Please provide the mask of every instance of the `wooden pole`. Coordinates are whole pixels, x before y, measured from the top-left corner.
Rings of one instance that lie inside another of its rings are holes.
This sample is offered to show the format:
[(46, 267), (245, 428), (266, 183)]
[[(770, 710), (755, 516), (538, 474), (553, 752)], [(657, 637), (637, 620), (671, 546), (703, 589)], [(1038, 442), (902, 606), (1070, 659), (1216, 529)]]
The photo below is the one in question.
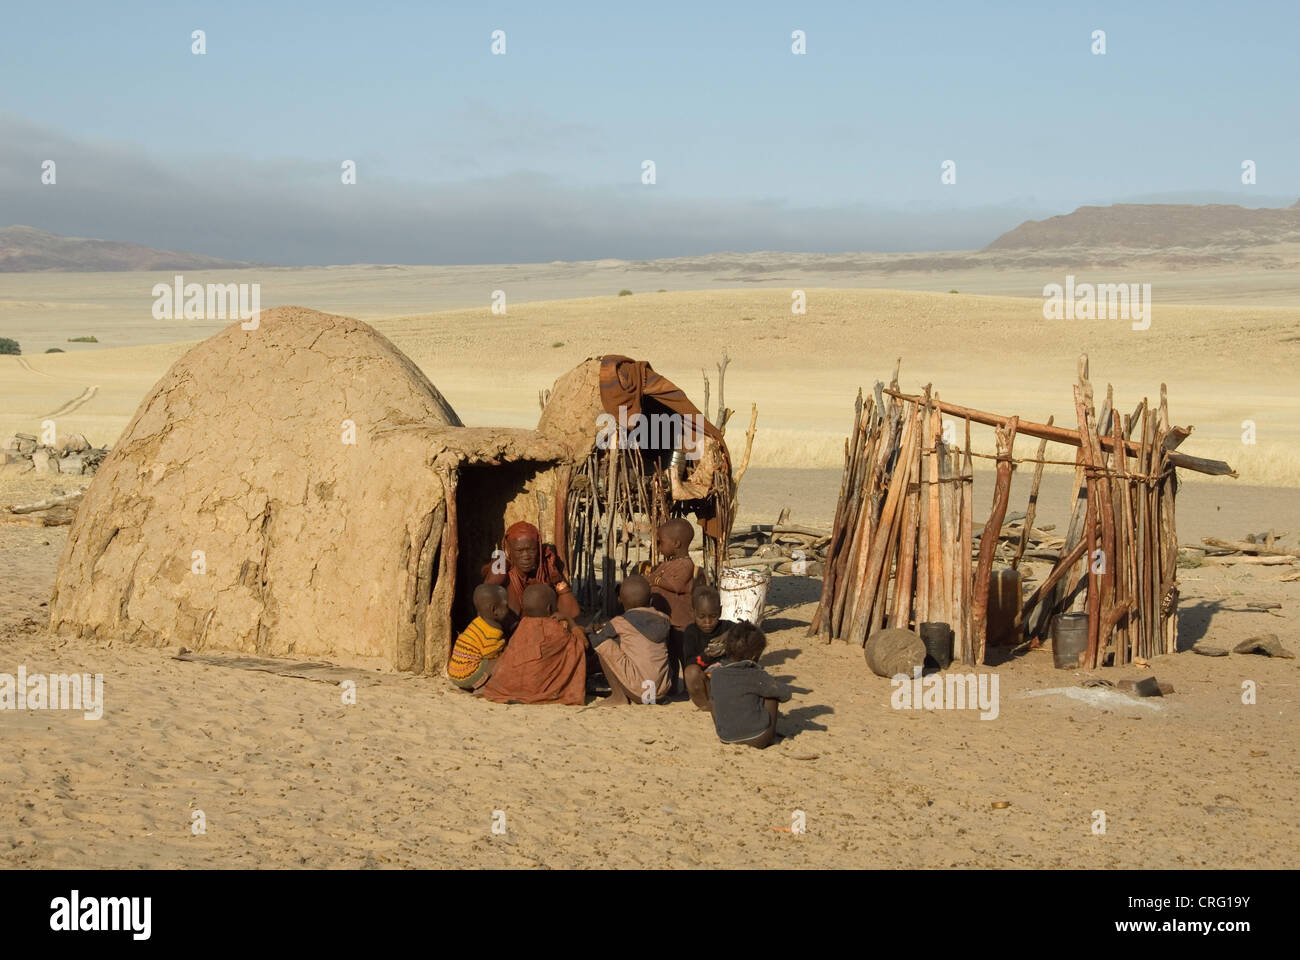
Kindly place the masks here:
[(1159, 602), (1162, 627), (1163, 653), (1175, 654), (1177, 646), (1177, 614), (1178, 596), (1177, 573), (1177, 543), (1173, 512), (1177, 478), (1174, 470), (1168, 463), (1170, 456), (1169, 432), (1171, 428), (1168, 415), (1166, 384), (1162, 383), (1160, 389), (1160, 402), (1158, 418), (1160, 440), (1157, 446), (1160, 453), (1157, 490), (1158, 504), (1157, 513), (1161, 571)]
[(855, 459), (859, 450), (861, 429), (865, 405), (861, 388), (859, 388), (855, 404), (855, 413), (852, 431), (845, 441), (844, 452), (844, 466), (836, 509), (831, 529), (831, 538), (827, 545), (823, 563), (823, 584), (818, 606), (809, 627), (808, 635), (812, 636), (821, 632), (823, 623), (828, 621), (828, 610), (835, 589), (835, 567), (850, 496), (850, 489), (855, 478)]
[(931, 406), (930, 385), (924, 389), (925, 403), (919, 411), (921, 437), (919, 445), (919, 453), (914, 475), (919, 486), (919, 536), (916, 556), (917, 570), (915, 585), (916, 624), (930, 621), (930, 599), (931, 581), (930, 574), (931, 526), (930, 519), (932, 512), (930, 499), (929, 466), (931, 456), (929, 452), (933, 442), (930, 417)]
[[(1037, 462), (1035, 466), (1024, 524), (1015, 556), (1011, 564), (1012, 569), (1017, 569), (1022, 559), (1036, 515), (1036, 510), (1044, 464), (1047, 443), (1047, 439), (1042, 439), (1037, 450)], [(1054, 417), (1049, 417), (1047, 424), (1050, 428), (1054, 423)]]
[[(1082, 441), (1078, 432), (1070, 429), (1027, 421), (1019, 421), (1018, 432), (1022, 434), (1078, 447)], [(1238, 476), (1237, 472), (1227, 463), (1174, 452), (1170, 456), (1170, 462), (1176, 466), (1211, 475)], [(996, 427), (1005, 427), (1010, 418), (942, 401), (938, 405), (941, 412), (967, 418), (973, 422)], [(905, 394), (888, 388), (884, 392), (901, 400), (917, 403), (923, 402), (924, 398)], [(1136, 444), (1128, 441), (1130, 452), (1136, 452)], [(1108, 437), (1102, 444), (1108, 449), (1111, 441)]]
[(927, 553), (928, 575), (928, 621), (949, 622), (943, 575), (943, 564), (942, 521), (940, 487), (940, 470), (941, 416), (936, 406), (932, 405), (924, 412), (928, 422), (927, 429), (927, 470), (924, 489), (928, 503), (928, 549)]
[(863, 581), (860, 586), (849, 633), (849, 640), (860, 645), (865, 643), (867, 630), (881, 577), (889, 575), (884, 566), (888, 559), (887, 549), (896, 527), (901, 521), (901, 508), (909, 481), (909, 465), (916, 460), (916, 446), (919, 441), (917, 408), (909, 405), (904, 415), (906, 422), (902, 429), (898, 465), (890, 479), (877, 528), (874, 532), (870, 549), (867, 553)]
[(974, 665), (972, 556), (973, 542), (973, 474), (970, 433), (971, 422), (968, 418), (965, 422), (964, 458), (962, 468), (960, 545), (958, 551), (962, 600), (959, 610), (961, 625), (962, 644), (960, 649), (963, 665)]
[(1073, 564), (1082, 557), (1087, 547), (1086, 541), (1081, 539), (1071, 550), (1060, 558), (1049, 574), (1024, 604), (1016, 620), (1017, 629), (1042, 598), (1049, 596), (1052, 590)]
[[(1086, 440), (1080, 447), (1087, 472), (1088, 520), (1087, 532), (1090, 539), (1088, 558), (1089, 577), (1088, 582), (1089, 644), (1085, 661), (1091, 669), (1097, 666), (1108, 637), (1101, 634), (1102, 614), (1111, 608), (1111, 577), (1114, 566), (1114, 519), (1109, 477), (1106, 472), (1096, 427), (1092, 421), (1087, 399), (1087, 381), (1082, 381), (1075, 389), (1075, 403), (1080, 433)], [(1096, 553), (1098, 525), (1100, 529), (1101, 554)]]
[(998, 459), (996, 482), (991, 512), (984, 528), (976, 571), (973, 602), (973, 637), (976, 665), (984, 662), (987, 639), (987, 609), (993, 558), (1007, 507), (1012, 469), (1011, 457), (1018, 426), (1018, 419), (1012, 416), (1005, 427), (995, 428)]
[(904, 505), (895, 582), (895, 592), (889, 626), (908, 630), (914, 599), (914, 578), (917, 571), (917, 556), (920, 490), (909, 484)]

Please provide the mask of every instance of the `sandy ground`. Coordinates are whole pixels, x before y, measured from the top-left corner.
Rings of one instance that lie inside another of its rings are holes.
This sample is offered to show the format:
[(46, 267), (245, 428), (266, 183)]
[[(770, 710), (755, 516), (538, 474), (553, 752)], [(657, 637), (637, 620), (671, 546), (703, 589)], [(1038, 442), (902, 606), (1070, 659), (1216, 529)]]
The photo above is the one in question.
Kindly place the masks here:
[[(769, 596), (767, 668), (798, 688), (766, 752), (719, 745), (707, 717), (683, 702), (621, 710), (495, 705), (367, 663), (341, 663), (321, 681), (173, 659), (168, 650), (88, 645), (47, 635), (47, 600), (67, 528), (0, 527), (0, 672), (103, 673), (107, 704), (101, 721), (62, 712), (0, 712), (0, 866), (1075, 866), (1079, 867), (1292, 866), (1300, 846), (1300, 816), (1293, 801), (1299, 764), (1300, 660), (1182, 654), (1155, 658), (1150, 668), (1177, 691), (1161, 701), (1095, 703), (1044, 690), (1082, 691), (1083, 672), (1055, 671), (1046, 649), (985, 669), (999, 679), (999, 712), (892, 710), (890, 682), (871, 676), (858, 649), (805, 638), (819, 580), (778, 577)], [(1232, 461), (1240, 481), (1185, 476), (1177, 516), (1182, 543), (1275, 529), (1300, 550), (1300, 294), (1280, 271), (1220, 267), (1098, 275), (1095, 280), (1153, 282), (1157, 299), (1151, 329), (1134, 332), (1125, 321), (1045, 322), (1039, 290), (1061, 272), (1036, 269), (901, 270), (890, 258), (809, 258), (781, 254), (640, 264), (617, 262), (458, 268), (356, 267), (186, 277), (265, 284), (263, 304), (298, 303), (369, 319), (417, 361), (469, 424), (534, 425), (538, 392), (585, 356), (614, 351), (646, 358), (699, 399), (701, 371), (729, 352), (726, 396), (737, 437), (757, 403), (760, 433), (742, 490), (740, 523), (769, 522), (786, 506), (795, 522), (827, 526), (835, 507), (842, 447), (857, 387), (888, 376), (901, 356), (905, 389), (931, 382), (951, 401), (1068, 425), (1076, 357), (1086, 350), (1099, 392), (1110, 382), (1124, 411), (1168, 382), (1173, 421), (1197, 427), (1184, 451)], [(43, 419), (110, 444), (165, 367), (220, 324), (152, 320), (147, 311), (154, 274), (6, 275), (0, 298), (0, 335), (18, 336), (26, 355), (0, 358), (0, 432), (39, 432)], [(1231, 645), (1257, 633), (1274, 632), (1299, 654), (1300, 584), (1280, 582), (1287, 568), (1201, 567), (1182, 569), (1181, 643)], [(0, 504), (25, 502), (88, 482), (80, 477), (39, 477), (0, 468)], [(1048, 471), (1038, 525), (1065, 523), (1069, 476)], [(1014, 477), (1011, 509), (1023, 509), (1030, 471)], [(808, 314), (791, 317), (791, 290), (808, 292)], [(490, 313), (491, 290), (508, 290), (508, 314)], [(1098, 671), (1112, 682), (1143, 675), (1137, 667)], [(356, 704), (343, 703), (339, 678), (356, 679)], [(804, 811), (807, 834), (789, 833), (794, 811)], [(1241, 443), (1245, 419), (1256, 422), (1257, 444)], [(980, 473), (975, 495), (986, 504), (993, 484)], [(1257, 686), (1257, 704), (1242, 703), (1242, 682)], [(1107, 833), (1093, 834), (1096, 810), (1106, 811)], [(208, 831), (194, 835), (192, 813), (202, 810)], [(100, 337), (97, 346), (66, 343), (84, 333)], [(496, 811), (504, 811), (505, 833), (491, 832)]]
[[(44, 605), (67, 528), (0, 527), (0, 672), (103, 673), (106, 707), (101, 721), (63, 712), (0, 713), (0, 866), (129, 867), (754, 866), (1287, 867), (1300, 848), (1300, 815), (1292, 801), (1300, 760), (1300, 661), (1247, 656), (1208, 658), (1189, 653), (1155, 658), (1150, 669), (1176, 691), (1164, 700), (1095, 705), (1060, 694), (1024, 697), (1036, 691), (1079, 687), (1085, 672), (1054, 670), (1046, 649), (982, 670), (999, 677), (999, 715), (983, 721), (975, 711), (894, 710), (889, 682), (870, 675), (857, 648), (808, 640), (805, 631), (820, 580), (778, 577), (769, 598), (767, 669), (799, 690), (778, 723), (783, 739), (765, 752), (718, 744), (707, 717), (685, 702), (624, 709), (504, 706), (474, 700), (436, 679), (409, 677), (367, 664), (348, 664), (324, 682), (171, 659), (170, 650), (92, 646), (46, 635)], [(1275, 632), (1299, 653), (1300, 583), (1279, 583), (1279, 570), (1184, 569), (1181, 628), (1184, 644), (1196, 639), (1228, 646), (1260, 632)], [(755, 470), (747, 481), (750, 504), (741, 523), (765, 518), (798, 491), (814, 492), (803, 503), (834, 503), (833, 474)], [(1300, 505), (1254, 489), (1239, 506), (1300, 530)], [(356, 704), (344, 704), (338, 678), (356, 679)], [(1137, 667), (1097, 671), (1109, 680), (1144, 676)], [(788, 833), (795, 811), (804, 811), (807, 834)], [(1257, 704), (1242, 704), (1242, 681), (1257, 685)], [(1280, 613), (1246, 607), (1259, 599), (1282, 602)], [(1096, 810), (1106, 811), (1106, 835), (1092, 833)], [(192, 833), (195, 810), (204, 814), (206, 834)], [(505, 834), (492, 833), (495, 811), (504, 811)]]

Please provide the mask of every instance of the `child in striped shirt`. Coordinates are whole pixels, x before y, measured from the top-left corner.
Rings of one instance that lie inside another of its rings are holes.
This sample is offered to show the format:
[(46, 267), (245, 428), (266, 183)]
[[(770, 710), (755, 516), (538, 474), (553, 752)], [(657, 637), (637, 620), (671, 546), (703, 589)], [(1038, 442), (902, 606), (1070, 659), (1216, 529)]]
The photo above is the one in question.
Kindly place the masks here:
[(488, 680), (506, 644), (502, 623), (509, 612), (507, 591), (503, 586), (492, 584), (481, 584), (474, 590), (473, 601), (478, 615), (456, 639), (447, 668), (448, 676), (457, 687), (468, 690), (476, 690)]

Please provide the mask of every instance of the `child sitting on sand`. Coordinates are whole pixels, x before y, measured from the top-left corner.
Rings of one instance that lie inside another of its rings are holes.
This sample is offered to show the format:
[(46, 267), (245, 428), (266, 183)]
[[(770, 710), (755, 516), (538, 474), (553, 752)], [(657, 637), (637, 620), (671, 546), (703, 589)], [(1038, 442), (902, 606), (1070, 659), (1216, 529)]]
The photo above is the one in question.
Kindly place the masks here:
[(721, 618), (720, 594), (717, 588), (708, 584), (700, 584), (695, 587), (692, 598), (694, 622), (685, 629), (683, 644), (684, 678), (691, 701), (701, 710), (711, 709), (706, 670), (726, 655), (725, 641), (729, 631), (737, 624)]
[(708, 674), (713, 705), (713, 717), (718, 738), (725, 743), (744, 744), (763, 749), (774, 741), (779, 702), (789, 701), (792, 692), (786, 684), (776, 680), (756, 663), (766, 646), (766, 637), (760, 629), (747, 621), (742, 621), (729, 631), (726, 642), (727, 654), (725, 659), (711, 667)]
[(447, 668), (447, 673), (453, 684), (465, 690), (476, 690), (485, 683), (491, 674), (505, 645), (503, 623), (509, 612), (507, 590), (499, 585), (481, 584), (474, 591), (473, 600), (477, 616), (456, 639)]
[(522, 593), (521, 619), (480, 694), (486, 699), (502, 703), (553, 703), (580, 705), (585, 702), (586, 663), (586, 637), (572, 620), (557, 614), (557, 594), (553, 587), (545, 583), (534, 583), (525, 587)]
[(649, 580), (655, 607), (668, 615), (670, 620), (668, 647), (670, 659), (670, 682), (674, 685), (680, 673), (683, 660), (684, 630), (694, 622), (691, 599), (696, 567), (688, 555), (689, 547), (694, 537), (694, 527), (685, 518), (674, 518), (661, 525), (657, 532), (657, 546), (664, 559), (650, 571)]
[(620, 586), (619, 597), (625, 613), (617, 616), (590, 637), (590, 642), (611, 688), (611, 695), (602, 702), (609, 705), (647, 702), (654, 703), (667, 694), (670, 687), (667, 644), (670, 627), (669, 616), (651, 607), (651, 588), (646, 578), (639, 575), (629, 575)]

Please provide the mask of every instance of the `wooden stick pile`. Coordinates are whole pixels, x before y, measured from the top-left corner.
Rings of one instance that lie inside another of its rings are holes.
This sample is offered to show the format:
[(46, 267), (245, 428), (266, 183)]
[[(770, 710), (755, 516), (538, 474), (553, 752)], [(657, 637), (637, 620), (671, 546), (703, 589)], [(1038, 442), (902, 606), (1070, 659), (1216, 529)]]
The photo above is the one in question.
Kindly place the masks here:
[(809, 632), (861, 644), (876, 628), (934, 621), (952, 625), (956, 655), (972, 663), (975, 653), (973, 612), (976, 606), (969, 559), (973, 545), (972, 476), (968, 436), (965, 451), (944, 441), (939, 407), (927, 388), (924, 398), (898, 399), (896, 375), (888, 398), (879, 382), (871, 399), (857, 398), (853, 433), (846, 443), (845, 467), (837, 509), (825, 555), (823, 593)]
[[(1058, 614), (1083, 608), (1090, 616), (1085, 667), (1122, 663), (1177, 649), (1176, 466), (1214, 475), (1237, 475), (1228, 464), (1185, 455), (1176, 450), (1191, 430), (1170, 424), (1164, 384), (1157, 409), (1143, 400), (1129, 416), (1115, 413), (1111, 388), (1098, 414), (1084, 356), (1074, 390), (1077, 430), (992, 414), (947, 403), (929, 388), (915, 397), (898, 392), (897, 371), (889, 389), (877, 382), (872, 398), (858, 396), (835, 518), (825, 551), (823, 592), (809, 632), (861, 644), (881, 626), (919, 629), (924, 622), (944, 622), (954, 630), (954, 658), (965, 664), (984, 663), (989, 637), (990, 585), (1001, 542), (1014, 536), (1017, 545), (1008, 565), (1017, 569), (1031, 542), (1030, 557), (1054, 560), (1054, 567), (1014, 617), (1014, 630), (1044, 639)], [(1033, 524), (1048, 439), (1077, 447), (1070, 524), (1063, 539), (1050, 539)], [(972, 513), (973, 481), (970, 423), (995, 427), (996, 471), (992, 507), (980, 533), (975, 533)], [(1027, 511), (1007, 518), (1015, 439), (1022, 433), (1040, 439)], [(944, 439), (942, 413), (964, 420), (964, 443)]]
[(1079, 438), (1072, 517), (1061, 559), (1022, 610), (1021, 619), (1039, 639), (1047, 636), (1052, 617), (1081, 606), (1089, 615), (1088, 647), (1082, 664), (1091, 669), (1108, 662), (1118, 666), (1161, 653), (1174, 653), (1177, 647), (1177, 545), (1175, 509), (1177, 482), (1173, 453), (1190, 431), (1170, 426), (1166, 389), (1162, 383), (1159, 407), (1153, 410), (1145, 398), (1129, 416), (1116, 413), (1110, 386), (1100, 412), (1096, 412), (1086, 361), (1083, 357), (1074, 391)]
[[(672, 499), (665, 473), (667, 458), (652, 452), (645, 453), (634, 447), (620, 449), (614, 441), (608, 449), (593, 448), (586, 459), (573, 467), (566, 499), (567, 557), (571, 588), (583, 609), (601, 607), (608, 617), (616, 613), (616, 585), (644, 561), (659, 563), (655, 531), (672, 516), (684, 515), (684, 508)], [(727, 542), (705, 535), (703, 545), (703, 574), (714, 582), (724, 560)], [(730, 528), (729, 508), (734, 495), (730, 478), (720, 471), (710, 495), (723, 515), (723, 530)]]

